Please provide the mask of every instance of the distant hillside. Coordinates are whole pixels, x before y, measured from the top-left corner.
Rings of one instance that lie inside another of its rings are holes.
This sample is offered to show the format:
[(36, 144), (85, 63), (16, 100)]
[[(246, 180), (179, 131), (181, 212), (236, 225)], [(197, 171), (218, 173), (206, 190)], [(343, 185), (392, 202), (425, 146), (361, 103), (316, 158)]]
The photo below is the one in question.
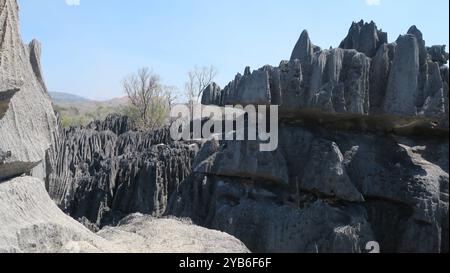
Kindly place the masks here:
[(50, 95), (54, 103), (72, 103), (89, 102), (90, 100), (86, 98), (79, 96), (67, 93), (59, 92), (49, 92)]
[(54, 105), (55, 110), (60, 114), (62, 126), (66, 127), (76, 125), (85, 125), (95, 120), (104, 120), (108, 114), (118, 113), (125, 114), (127, 110), (127, 106), (129, 101), (127, 97), (116, 98), (105, 101), (99, 101), (91, 100), (78, 96), (66, 93), (56, 92), (50, 92)]

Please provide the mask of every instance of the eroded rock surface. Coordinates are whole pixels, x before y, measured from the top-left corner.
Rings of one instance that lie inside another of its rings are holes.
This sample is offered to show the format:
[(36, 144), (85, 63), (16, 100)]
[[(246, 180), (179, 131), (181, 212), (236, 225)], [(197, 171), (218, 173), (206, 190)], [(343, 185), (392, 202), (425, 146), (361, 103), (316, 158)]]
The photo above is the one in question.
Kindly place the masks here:
[(83, 128), (61, 129), (59, 137), (59, 143), (55, 144), (56, 150), (48, 155), (49, 166), (52, 168), (47, 179), (47, 187), (50, 195), (62, 209), (76, 219), (84, 219), (98, 227), (116, 222), (128, 214), (138, 212), (155, 216), (161, 216), (166, 210), (169, 194), (175, 190), (180, 182), (190, 174), (192, 162), (199, 148), (195, 144), (183, 143), (173, 143), (170, 137), (168, 128), (150, 133), (144, 133), (127, 130), (132, 127), (127, 119), (119, 116), (110, 116), (103, 122), (95, 122)]
[(62, 212), (49, 197), (41, 180), (29, 177), (20, 177), (0, 184), (0, 253), (171, 253), (175, 252), (192, 253), (245, 253), (249, 250), (237, 239), (227, 234), (195, 226), (191, 222), (175, 219), (159, 219), (141, 215), (133, 215), (126, 218), (116, 227), (108, 227), (95, 234), (79, 223)]
[(210, 230), (194, 225), (191, 221), (172, 218), (166, 218), (160, 219), (140, 214), (134, 214), (122, 219), (116, 227), (106, 227), (96, 234), (118, 245), (126, 246), (131, 252), (150, 253), (248, 253), (249, 251), (245, 245), (234, 237), (222, 232)]
[[(249, 153), (248, 148), (258, 143), (210, 141), (202, 145), (191, 175), (181, 183), (176, 194), (172, 196), (168, 213), (184, 217), (191, 217), (196, 223), (230, 233), (242, 240), (253, 252), (365, 252), (367, 242), (378, 241), (383, 252), (448, 252), (448, 67), (441, 65), (449, 59), (444, 47), (438, 46), (427, 48), (422, 33), (414, 26), (394, 43), (388, 43), (387, 34), (378, 29), (374, 23), (359, 22), (352, 25), (348, 35), (338, 49), (322, 50), (312, 44), (307, 32), (303, 32), (294, 50), (290, 61), (282, 61), (279, 67), (266, 66), (252, 73), (248, 67), (222, 90), (214, 89), (214, 101), (205, 95), (204, 103), (224, 106), (231, 103), (250, 104), (279, 105), (281, 113), (278, 150), (272, 154), (260, 152)], [(265, 158), (264, 163), (277, 167), (258, 169), (259, 156)], [(242, 81), (252, 82), (251, 86), (259, 86), (256, 92), (251, 92)], [(287, 183), (273, 183), (283, 181), (280, 177), (288, 177)]]
[[(268, 183), (268, 179), (262, 176), (250, 178), (238, 171), (232, 174), (223, 175), (216, 173), (215, 168), (227, 168), (220, 164), (206, 168), (194, 166), (194, 173), (182, 183), (177, 194), (172, 197), (169, 212), (181, 217), (191, 217), (196, 223), (230, 233), (243, 241), (252, 251), (263, 252), (364, 252), (366, 242), (379, 241), (384, 252), (448, 252), (448, 245), (445, 240), (448, 236), (448, 151), (448, 141), (399, 137), (374, 134), (359, 134), (303, 128), (292, 124), (280, 127), (280, 144), (279, 151), (287, 164), (288, 185)], [(229, 149), (225, 142), (217, 146), (219, 151)], [(210, 150), (211, 143), (206, 143), (198, 154), (202, 155), (204, 149)], [(241, 150), (234, 157), (246, 159), (246, 154)], [(414, 236), (426, 239), (418, 243)]]
[[(19, 31), (18, 9), (17, 0), (0, 0), (0, 253), (39, 253), (156, 252), (248, 252), (247, 248), (238, 240), (230, 235), (197, 227), (188, 222), (175, 219), (157, 219), (141, 216), (129, 217), (117, 227), (104, 229), (97, 235), (75, 220), (62, 212), (49, 196), (46, 186), (59, 205), (75, 216), (82, 215), (81, 221), (93, 229), (98, 229), (97, 223), (114, 213), (120, 219), (130, 211), (140, 211), (158, 216), (164, 211), (167, 201), (167, 192), (171, 191), (190, 169), (190, 161), (196, 152), (196, 146), (169, 143), (167, 129), (150, 135), (128, 132), (132, 126), (127, 118), (112, 116), (102, 123), (93, 123), (82, 132), (58, 130), (50, 99), (47, 93), (40, 64), (41, 45), (34, 39), (29, 45), (22, 44)], [(30, 173), (36, 177), (23, 176)]]
[(43, 163), (45, 157), (45, 153), (50, 147), (53, 142), (53, 134), (56, 129), (56, 120), (49, 95), (47, 93), (40, 66), (40, 44), (34, 40), (28, 45), (23, 44), (20, 35), (19, 29), (18, 6), (16, 0), (0, 0), (0, 7), (0, 139), (0, 150), (10, 153), (9, 157), (0, 162), (0, 180), (26, 173), (30, 173), (43, 179), (45, 175), (45, 167)]
[(434, 120), (441, 127), (448, 129), (448, 83), (448, 75), (443, 74), (439, 75), (438, 70), (445, 71), (449, 69), (444, 65), (448, 60), (448, 54), (445, 50), (445, 46), (437, 46), (427, 47), (422, 33), (414, 26), (409, 29), (407, 34), (399, 37), (395, 43), (388, 43), (387, 34), (378, 29), (374, 23), (361, 22), (352, 24), (348, 35), (337, 49), (322, 50), (311, 42), (307, 31), (302, 33), (293, 51), (290, 61), (284, 61), (277, 67), (266, 66), (252, 72), (248, 67), (243, 75), (239, 74), (222, 91), (214, 84), (214, 92), (207, 91), (201, 101), (205, 104), (228, 105), (232, 104), (279, 105), (281, 113), (303, 109), (317, 109), (333, 113), (346, 113), (427, 117)]
[[(111, 242), (136, 246), (160, 239), (150, 237), (151, 229), (144, 228), (135, 234), (129, 234), (137, 226), (149, 225), (157, 231), (163, 227), (148, 216), (135, 215), (124, 219), (130, 213), (139, 212), (158, 217), (165, 215), (191, 218), (195, 224), (229, 233), (243, 242), (250, 250), (260, 252), (365, 252), (367, 243), (377, 240), (383, 252), (448, 252), (448, 68), (442, 65), (447, 55), (442, 48), (427, 48), (422, 33), (414, 26), (394, 43), (388, 43), (387, 36), (372, 23), (354, 23), (348, 36), (338, 49), (323, 50), (312, 44), (306, 31), (302, 34), (289, 61), (282, 61), (278, 67), (266, 66), (253, 72), (248, 67), (222, 90), (215, 83), (208, 86), (203, 95), (202, 103), (220, 106), (231, 104), (254, 105), (280, 105), (279, 148), (273, 152), (259, 152), (257, 142), (243, 141), (172, 142), (167, 129), (149, 133), (136, 132), (126, 118), (115, 116), (82, 128), (73, 128), (56, 132), (56, 143), (47, 154), (46, 162), (48, 167), (46, 184), (51, 196), (63, 210), (93, 230), (118, 223), (117, 228), (108, 228), (98, 233)], [(210, 251), (202, 241), (193, 248)], [(177, 225), (166, 218), (165, 223)], [(175, 244), (183, 248), (185, 243)]]
[(28, 253), (51, 252), (63, 252), (69, 249), (79, 252), (121, 251), (118, 247), (95, 235), (82, 225), (63, 213), (49, 197), (42, 182), (38, 179), (29, 177), (23, 177), (0, 183), (0, 252), (23, 252)]

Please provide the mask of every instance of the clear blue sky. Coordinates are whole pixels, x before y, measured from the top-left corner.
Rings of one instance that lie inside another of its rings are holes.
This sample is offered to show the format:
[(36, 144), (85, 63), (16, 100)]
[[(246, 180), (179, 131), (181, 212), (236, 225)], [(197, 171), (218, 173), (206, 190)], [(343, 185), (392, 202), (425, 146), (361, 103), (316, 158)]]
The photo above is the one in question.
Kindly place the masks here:
[(411, 25), (415, 24), (421, 29), (428, 44), (448, 44), (449, 38), (449, 4), (447, 0), (247, 0), (81, 0), (79, 5), (67, 5), (65, 0), (19, 0), (21, 11), (21, 27), (23, 39), (28, 42), (35, 37), (43, 43), (42, 62), (47, 84), (51, 91), (68, 92), (95, 99), (103, 99), (123, 96), (121, 81), (123, 77), (143, 66), (149, 66), (162, 77), (165, 84), (183, 88), (187, 72), (194, 66), (215, 65), (219, 71), (217, 82), (223, 87), (248, 65), (255, 69), (266, 64), (278, 65), (281, 60), (289, 58), (292, 50), (302, 30), (307, 28), (314, 43), (322, 47), (337, 46), (345, 36), (352, 21), (374, 20), (380, 28), (389, 33), (389, 40), (393, 41), (401, 34), (405, 33)]

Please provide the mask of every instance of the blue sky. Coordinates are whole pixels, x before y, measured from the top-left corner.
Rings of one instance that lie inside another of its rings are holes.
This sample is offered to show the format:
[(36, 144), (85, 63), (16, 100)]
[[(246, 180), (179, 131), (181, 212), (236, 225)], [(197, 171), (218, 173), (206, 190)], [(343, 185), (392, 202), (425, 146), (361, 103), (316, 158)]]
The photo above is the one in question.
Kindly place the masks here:
[(80, 0), (77, 6), (77, 0), (19, 0), (22, 36), (26, 42), (36, 37), (43, 45), (42, 63), (48, 88), (52, 91), (68, 92), (94, 99), (104, 99), (123, 96), (121, 81), (123, 77), (141, 67), (148, 66), (161, 76), (164, 84), (177, 86), (182, 90), (189, 70), (196, 66), (214, 65), (219, 72), (216, 82), (224, 86), (248, 65), (255, 69), (267, 64), (278, 65), (281, 60), (289, 59), (292, 50), (302, 30), (307, 28), (314, 44), (324, 47), (337, 46), (347, 33), (352, 21), (374, 20), (380, 28), (389, 33), (389, 40), (393, 41), (415, 23), (423, 33), (427, 44), (449, 44), (449, 4), (447, 0), (244, 0)]

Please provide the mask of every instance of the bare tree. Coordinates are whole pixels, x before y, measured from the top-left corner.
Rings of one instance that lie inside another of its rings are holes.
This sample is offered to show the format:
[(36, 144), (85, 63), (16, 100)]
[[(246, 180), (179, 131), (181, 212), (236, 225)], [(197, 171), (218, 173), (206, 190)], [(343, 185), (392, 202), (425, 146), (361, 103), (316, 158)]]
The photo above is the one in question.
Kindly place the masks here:
[(175, 86), (163, 86), (164, 94), (166, 98), (169, 108), (171, 108), (176, 100), (177, 100), (177, 95), (178, 88)]
[(163, 86), (160, 81), (160, 77), (148, 68), (140, 68), (136, 74), (131, 74), (123, 80), (123, 88), (129, 99), (131, 105), (125, 112), (134, 119), (140, 129), (147, 130), (153, 130), (163, 125), (167, 117), (170, 110), (170, 104), (174, 101), (173, 89)]
[(188, 73), (188, 81), (186, 84), (186, 94), (189, 101), (195, 101), (199, 102), (201, 98), (203, 92), (209, 84), (213, 82), (216, 77), (218, 73), (217, 69), (213, 65), (208, 67), (196, 67)]

